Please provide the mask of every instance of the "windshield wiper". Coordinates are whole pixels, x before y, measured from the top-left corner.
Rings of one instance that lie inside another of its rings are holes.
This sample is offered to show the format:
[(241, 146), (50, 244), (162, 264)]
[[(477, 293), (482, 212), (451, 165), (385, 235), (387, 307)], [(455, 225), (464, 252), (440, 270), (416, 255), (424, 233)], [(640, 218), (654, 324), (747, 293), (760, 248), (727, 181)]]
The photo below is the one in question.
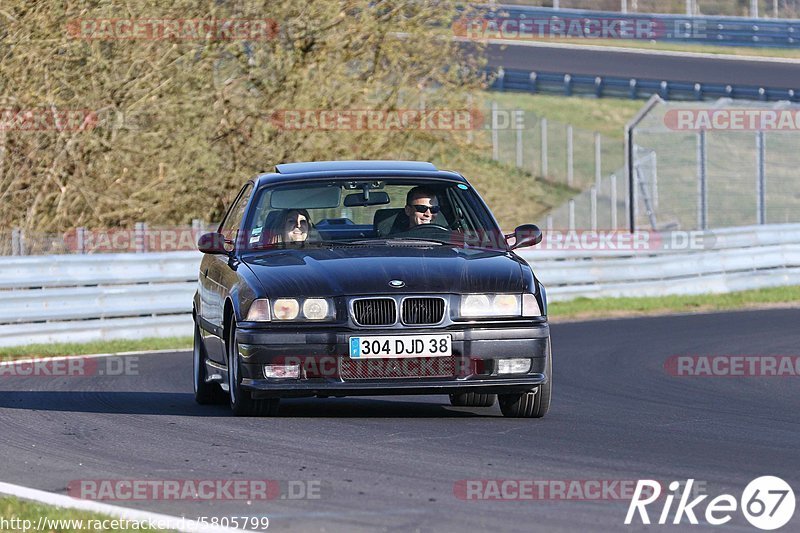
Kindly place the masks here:
[(394, 244), (427, 246), (432, 244), (441, 245), (447, 244), (442, 241), (432, 239), (416, 238), (401, 238), (386, 238), (352, 241), (357, 244), (370, 245), (390, 246)]

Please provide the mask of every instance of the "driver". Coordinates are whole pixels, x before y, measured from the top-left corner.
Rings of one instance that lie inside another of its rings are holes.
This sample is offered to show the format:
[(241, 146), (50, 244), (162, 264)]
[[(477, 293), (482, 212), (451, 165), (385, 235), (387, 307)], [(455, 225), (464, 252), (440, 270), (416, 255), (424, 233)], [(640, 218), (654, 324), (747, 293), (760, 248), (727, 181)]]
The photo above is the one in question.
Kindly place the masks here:
[(432, 223), (437, 214), (441, 211), (436, 194), (423, 186), (418, 186), (411, 189), (407, 194), (405, 209), (405, 213), (409, 220), (409, 229), (419, 225)]

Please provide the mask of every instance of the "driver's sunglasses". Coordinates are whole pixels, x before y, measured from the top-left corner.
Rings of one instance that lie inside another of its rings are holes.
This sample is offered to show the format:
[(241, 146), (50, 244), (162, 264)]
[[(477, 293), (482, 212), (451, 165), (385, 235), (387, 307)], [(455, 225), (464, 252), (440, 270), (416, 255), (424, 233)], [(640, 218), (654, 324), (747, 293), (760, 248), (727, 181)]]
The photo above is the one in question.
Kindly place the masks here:
[(424, 213), (429, 210), (434, 215), (439, 213), (440, 211), (440, 206), (415, 205), (413, 205), (414, 209), (419, 213)]

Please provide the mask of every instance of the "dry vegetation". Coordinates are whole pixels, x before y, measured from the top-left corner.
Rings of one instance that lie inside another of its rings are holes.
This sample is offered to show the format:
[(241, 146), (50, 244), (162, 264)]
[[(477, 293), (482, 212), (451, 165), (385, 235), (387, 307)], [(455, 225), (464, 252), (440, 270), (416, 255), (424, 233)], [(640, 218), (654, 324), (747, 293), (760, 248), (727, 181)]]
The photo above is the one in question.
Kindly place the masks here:
[[(82, 131), (22, 131), (18, 128), (0, 128), (0, 229), (15, 226), (41, 231), (60, 231), (77, 226), (106, 227), (131, 224), (139, 219), (154, 224), (186, 223), (193, 218), (218, 219), (227, 198), (247, 177), (285, 161), (348, 158), (406, 158), (433, 159), (443, 153), (460, 153), (466, 139), (463, 133), (406, 131), (286, 131), (269, 121), (272, 111), (288, 109), (417, 109), (423, 102), (427, 109), (466, 109), (466, 94), (481, 87), (479, 59), (460, 56), (456, 46), (430, 31), (431, 23), (451, 21), (453, 7), (444, 2), (315, 0), (226, 1), (176, 0), (168, 4), (155, 1), (88, 1), (6, 0), (0, 8), (0, 110), (8, 118), (23, 110), (90, 110), (98, 116), (93, 128)], [(278, 33), (269, 40), (157, 39), (88, 39), (74, 33), (78, 19), (274, 19)]]

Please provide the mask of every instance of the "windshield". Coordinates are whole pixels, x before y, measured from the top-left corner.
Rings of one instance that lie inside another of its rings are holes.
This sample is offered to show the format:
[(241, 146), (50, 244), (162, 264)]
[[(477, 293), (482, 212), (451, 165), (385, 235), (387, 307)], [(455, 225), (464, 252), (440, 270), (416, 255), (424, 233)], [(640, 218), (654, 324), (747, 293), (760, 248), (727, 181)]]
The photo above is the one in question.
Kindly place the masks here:
[(506, 249), (505, 240), (484, 203), (470, 186), (461, 182), (434, 180), (406, 180), (374, 178), (364, 179), (343, 178), (263, 187), (257, 191), (253, 206), (243, 228), (243, 249), (248, 250), (281, 247), (350, 245), (359, 246), (382, 245), (450, 245)]

